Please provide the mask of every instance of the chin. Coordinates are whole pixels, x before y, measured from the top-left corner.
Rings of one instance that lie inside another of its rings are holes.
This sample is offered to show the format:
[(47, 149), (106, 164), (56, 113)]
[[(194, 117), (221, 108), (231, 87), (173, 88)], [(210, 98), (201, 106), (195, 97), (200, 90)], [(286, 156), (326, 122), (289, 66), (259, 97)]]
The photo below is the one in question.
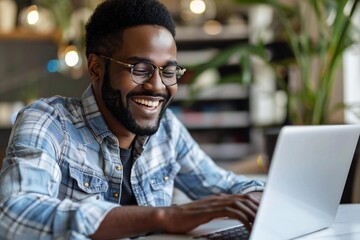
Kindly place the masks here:
[(142, 136), (149, 136), (155, 134), (158, 130), (159, 129), (159, 125), (158, 123), (154, 124), (145, 124), (147, 125), (136, 123), (131, 123), (129, 124), (125, 124), (125, 125), (128, 130), (129, 131), (137, 135)]

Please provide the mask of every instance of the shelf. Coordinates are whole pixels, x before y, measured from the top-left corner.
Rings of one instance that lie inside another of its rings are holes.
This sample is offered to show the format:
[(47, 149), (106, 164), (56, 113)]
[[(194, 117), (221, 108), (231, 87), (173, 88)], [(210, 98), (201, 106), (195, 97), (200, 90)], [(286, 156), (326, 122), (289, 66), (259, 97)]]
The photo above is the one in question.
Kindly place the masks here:
[[(215, 99), (218, 100), (231, 100), (244, 99), (248, 97), (248, 90), (244, 87), (239, 84), (223, 84), (202, 89), (203, 90), (199, 91), (195, 97), (195, 101), (206, 101)], [(175, 96), (174, 101), (180, 101), (187, 100), (191, 98), (191, 90), (188, 85), (182, 84), (184, 85), (179, 85), (177, 93)]]
[(231, 45), (248, 42), (248, 28), (243, 25), (226, 25), (228, 26), (223, 26), (223, 30), (221, 34), (215, 35), (210, 35), (205, 33), (202, 29), (197, 26), (188, 26), (184, 27), (180, 26), (177, 26), (176, 35), (175, 39), (177, 43), (178, 50), (194, 50), (198, 51), (200, 49), (214, 48), (219, 49), (223, 49)]
[(179, 119), (187, 128), (192, 129), (202, 129), (211, 128), (215, 129), (232, 128), (236, 128), (249, 127), (250, 123), (249, 116), (248, 112), (232, 111), (226, 111), (222, 112), (175, 112), (175, 113)]
[(7, 33), (0, 32), (0, 40), (11, 40), (32, 41), (53, 41), (57, 43), (61, 42), (61, 32), (57, 30), (53, 32), (49, 33), (41, 33), (29, 30), (19, 28), (14, 31)]
[(238, 160), (252, 153), (252, 148), (250, 144), (244, 143), (221, 143), (217, 144), (200, 144), (200, 147), (208, 154), (213, 158), (218, 161), (229, 161)]

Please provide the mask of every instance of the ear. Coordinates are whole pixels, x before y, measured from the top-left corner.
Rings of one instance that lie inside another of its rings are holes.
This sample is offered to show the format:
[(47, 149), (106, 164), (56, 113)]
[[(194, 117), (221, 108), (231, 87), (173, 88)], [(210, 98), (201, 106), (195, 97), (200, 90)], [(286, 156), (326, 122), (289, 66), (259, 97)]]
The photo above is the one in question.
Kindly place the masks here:
[(88, 70), (93, 83), (94, 83), (101, 80), (103, 77), (104, 69), (103, 62), (98, 55), (91, 53), (93, 54), (89, 54), (88, 61)]

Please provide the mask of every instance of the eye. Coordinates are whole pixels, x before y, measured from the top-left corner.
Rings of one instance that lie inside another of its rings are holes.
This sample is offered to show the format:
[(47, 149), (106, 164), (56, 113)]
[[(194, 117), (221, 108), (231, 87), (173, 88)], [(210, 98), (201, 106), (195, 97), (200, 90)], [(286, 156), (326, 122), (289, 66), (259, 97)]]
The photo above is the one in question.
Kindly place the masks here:
[(154, 70), (152, 65), (147, 63), (136, 63), (133, 68), (132, 73), (137, 76), (147, 76), (152, 74), (153, 70)]
[(170, 65), (172, 66), (167, 66), (163, 69), (162, 73), (163, 77), (167, 78), (171, 78), (174, 77), (174, 76), (176, 73), (178, 69), (178, 67), (176, 66), (174, 66)]

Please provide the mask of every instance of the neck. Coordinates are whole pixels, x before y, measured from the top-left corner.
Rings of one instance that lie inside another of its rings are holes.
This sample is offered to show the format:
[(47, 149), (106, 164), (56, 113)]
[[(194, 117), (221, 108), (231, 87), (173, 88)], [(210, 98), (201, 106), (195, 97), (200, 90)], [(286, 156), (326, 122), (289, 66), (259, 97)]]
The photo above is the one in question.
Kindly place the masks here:
[(129, 131), (116, 119), (112, 117), (112, 114), (109, 118), (111, 119), (106, 119), (106, 117), (105, 116), (105, 121), (106, 121), (111, 132), (117, 137), (120, 149), (121, 148), (126, 149), (130, 148), (136, 136), (135, 134)]
[(119, 143), (119, 147), (123, 149), (127, 149), (131, 148), (131, 146), (136, 136), (135, 134), (127, 135), (129, 136), (119, 135), (115, 134), (115, 135), (117, 138)]
[(111, 114), (107, 109), (102, 101), (97, 101), (98, 104), (101, 112), (106, 123), (110, 131), (117, 137), (119, 146), (121, 148), (127, 149), (130, 148), (136, 136), (137, 135), (129, 131)]

